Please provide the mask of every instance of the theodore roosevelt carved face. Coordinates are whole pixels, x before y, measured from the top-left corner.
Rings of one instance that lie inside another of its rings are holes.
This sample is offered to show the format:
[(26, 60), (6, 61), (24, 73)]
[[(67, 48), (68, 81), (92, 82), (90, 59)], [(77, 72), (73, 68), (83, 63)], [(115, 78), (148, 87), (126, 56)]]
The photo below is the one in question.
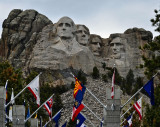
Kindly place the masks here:
[(101, 48), (102, 42), (102, 38), (101, 40), (100, 36), (96, 35), (95, 36), (91, 36), (90, 47), (91, 50), (95, 56), (100, 56)]

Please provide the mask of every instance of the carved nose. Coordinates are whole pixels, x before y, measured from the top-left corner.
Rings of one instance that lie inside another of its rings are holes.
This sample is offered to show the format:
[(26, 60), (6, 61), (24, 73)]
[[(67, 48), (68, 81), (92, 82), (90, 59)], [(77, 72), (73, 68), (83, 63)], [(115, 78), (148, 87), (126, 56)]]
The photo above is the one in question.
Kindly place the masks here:
[(83, 34), (82, 37), (85, 37), (87, 35)]

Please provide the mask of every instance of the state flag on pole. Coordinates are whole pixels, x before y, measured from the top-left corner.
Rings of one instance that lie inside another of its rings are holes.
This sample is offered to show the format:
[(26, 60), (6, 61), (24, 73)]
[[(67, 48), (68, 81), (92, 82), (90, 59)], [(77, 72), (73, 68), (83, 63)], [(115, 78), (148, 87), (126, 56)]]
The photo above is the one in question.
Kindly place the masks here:
[(115, 79), (115, 68), (114, 71), (112, 78), (112, 82), (111, 95), (112, 100), (114, 97), (114, 91)]
[(84, 107), (84, 105), (80, 103), (80, 104), (77, 102), (76, 101), (74, 107), (73, 105), (72, 117), (72, 121), (74, 121), (74, 120), (80, 112)]
[(28, 104), (28, 107), (26, 119), (30, 117), (30, 109)]
[(40, 103), (40, 95), (39, 82), (39, 75), (34, 79), (32, 80), (28, 86), (28, 88), (34, 96), (36, 98), (36, 102), (38, 105), (39, 107)]
[(139, 120), (143, 119), (142, 118), (142, 97), (132, 106), (135, 108), (139, 115)]
[(14, 92), (12, 87), (12, 89), (11, 99), (12, 103), (11, 101), (12, 105), (15, 103), (15, 100), (13, 100), (14, 96)]
[(86, 119), (80, 112), (77, 116), (77, 122), (76, 127), (81, 127), (81, 126), (84, 122)]
[(66, 127), (67, 123), (67, 120), (62, 126), (62, 127)]
[(75, 86), (73, 95), (74, 97), (75, 98), (79, 90), (83, 91), (82, 90), (81, 82), (74, 76), (75, 80)]
[(127, 119), (127, 121), (129, 125), (129, 127), (132, 127), (132, 113)]
[(44, 105), (44, 106), (46, 109), (51, 119), (52, 115), (52, 108), (53, 102), (53, 98), (51, 98), (50, 100), (49, 98), (49, 102), (48, 100)]
[(148, 94), (150, 98), (151, 105), (154, 105), (155, 104), (154, 95), (154, 88), (153, 81), (154, 77), (152, 77), (152, 79), (147, 82), (148, 83), (143, 86), (144, 89)]
[(53, 118), (53, 122), (54, 120), (56, 124), (55, 127), (58, 127), (59, 125), (59, 120), (61, 116), (61, 109)]

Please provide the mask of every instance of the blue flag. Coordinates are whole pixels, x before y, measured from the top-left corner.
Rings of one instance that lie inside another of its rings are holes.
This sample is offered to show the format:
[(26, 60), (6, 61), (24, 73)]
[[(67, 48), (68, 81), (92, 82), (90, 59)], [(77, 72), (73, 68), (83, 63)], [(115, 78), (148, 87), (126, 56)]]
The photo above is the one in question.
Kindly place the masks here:
[(154, 105), (155, 104), (154, 95), (154, 90), (153, 81), (154, 77), (152, 77), (152, 79), (147, 82), (148, 83), (143, 86), (144, 89), (148, 94), (150, 98), (151, 105)]
[(66, 127), (67, 123), (67, 120), (62, 126), (62, 127)]
[(82, 90), (78, 90), (78, 92), (75, 98), (76, 102), (77, 101), (80, 105), (81, 103), (83, 99), (83, 98), (86, 88), (83, 84), (81, 84), (82, 88)]
[(30, 117), (30, 109), (28, 105), (28, 107), (26, 119)]
[(103, 117), (101, 123), (100, 127), (104, 126), (103, 125), (104, 118)]
[(86, 119), (80, 112), (77, 116), (77, 118), (79, 121), (76, 126), (77, 127), (81, 127), (81, 126)]
[(56, 125), (54, 126), (57, 127), (59, 126), (59, 123), (58, 122), (61, 116), (61, 110), (54, 116), (53, 121), (55, 121)]

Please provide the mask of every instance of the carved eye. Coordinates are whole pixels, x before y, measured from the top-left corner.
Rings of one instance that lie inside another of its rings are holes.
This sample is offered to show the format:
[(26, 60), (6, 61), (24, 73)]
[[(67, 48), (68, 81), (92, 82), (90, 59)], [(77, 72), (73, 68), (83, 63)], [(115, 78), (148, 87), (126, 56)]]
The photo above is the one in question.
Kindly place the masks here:
[(82, 30), (78, 30), (77, 33), (82, 33)]
[(63, 25), (63, 23), (61, 23), (57, 26), (62, 27)]
[(65, 23), (66, 28), (67, 27), (71, 27), (72, 26), (68, 23)]

